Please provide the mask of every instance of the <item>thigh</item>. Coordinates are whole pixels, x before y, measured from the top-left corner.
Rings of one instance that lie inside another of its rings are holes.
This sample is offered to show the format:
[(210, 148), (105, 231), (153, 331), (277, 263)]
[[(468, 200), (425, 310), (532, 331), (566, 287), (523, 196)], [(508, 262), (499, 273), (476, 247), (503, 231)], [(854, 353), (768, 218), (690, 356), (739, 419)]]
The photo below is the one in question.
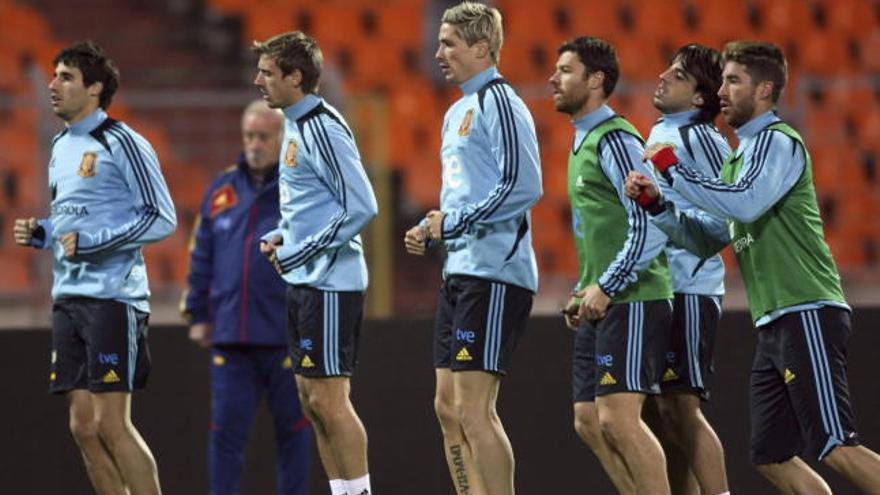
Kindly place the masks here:
[(261, 392), (261, 385), (255, 361), (249, 352), (248, 347), (228, 346), (216, 346), (212, 348), (211, 381), (212, 395), (211, 400), (213, 421), (218, 428), (226, 428), (238, 424), (242, 425), (246, 428), (250, 423), (257, 406)]
[(525, 329), (532, 303), (533, 296), (531, 292), (520, 287), (478, 278), (455, 276), (453, 282), (456, 286), (455, 310), (453, 320), (454, 335), (452, 336), (451, 367), (453, 371), (481, 370), (500, 375), (505, 375), (517, 343)]
[(850, 403), (848, 384), (846, 374), (847, 348), (850, 335), (849, 311), (836, 308), (822, 308), (786, 315), (786, 324), (783, 329), (783, 360), (788, 394), (793, 405), (808, 453), (815, 458), (821, 460), (835, 447), (841, 445), (855, 445), (859, 443), (854, 417)]
[(356, 365), (359, 340), (363, 311), (363, 293), (357, 292), (325, 291), (308, 287), (291, 287), (288, 291), (289, 324), (291, 337), (291, 351), (295, 373), (308, 377), (351, 376)]
[(716, 297), (691, 294), (676, 294), (670, 331), (669, 346), (665, 355), (665, 366), (661, 383), (663, 393), (678, 390), (690, 390), (704, 400), (708, 400), (714, 375), (714, 345), (718, 322), (720, 318), (720, 304)]
[(72, 309), (70, 301), (62, 300), (53, 304), (52, 319), (52, 345), (49, 376), (51, 393), (64, 393), (77, 389), (88, 389), (88, 363), (86, 349), (86, 344), (79, 331), (81, 322), (78, 322)]
[(780, 372), (779, 365), (781, 354), (777, 328), (758, 329), (758, 341), (749, 382), (750, 430), (751, 428), (750, 451), (751, 462), (758, 465), (783, 462), (801, 453), (802, 445), (799, 427), (791, 402), (787, 393), (784, 374)]

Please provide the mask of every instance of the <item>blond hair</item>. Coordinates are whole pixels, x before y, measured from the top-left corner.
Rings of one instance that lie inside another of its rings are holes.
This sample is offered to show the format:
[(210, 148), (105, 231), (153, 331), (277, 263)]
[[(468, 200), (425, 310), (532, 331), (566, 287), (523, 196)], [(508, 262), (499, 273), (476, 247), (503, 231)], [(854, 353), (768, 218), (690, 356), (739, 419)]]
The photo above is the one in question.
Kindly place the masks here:
[(484, 4), (467, 1), (463, 2), (446, 10), (443, 15), (442, 22), (454, 26), (458, 35), (470, 46), (480, 41), (487, 41), (489, 48), (489, 53), (493, 63), (498, 64), (500, 57), (500, 52), (503, 42), (502, 16), (497, 9)]

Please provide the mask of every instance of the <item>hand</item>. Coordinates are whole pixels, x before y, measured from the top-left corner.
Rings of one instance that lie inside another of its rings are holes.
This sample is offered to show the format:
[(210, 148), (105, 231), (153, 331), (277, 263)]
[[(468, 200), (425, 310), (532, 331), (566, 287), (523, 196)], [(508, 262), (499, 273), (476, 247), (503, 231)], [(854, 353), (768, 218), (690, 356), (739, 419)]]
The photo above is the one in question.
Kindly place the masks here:
[(31, 242), (34, 232), (37, 228), (37, 220), (33, 217), (25, 219), (16, 219), (14, 223), (14, 238), (17, 245), (24, 246), (29, 246)]
[(578, 313), (579, 313), (580, 301), (577, 297), (573, 295), (562, 309), (561, 312), (564, 318), (566, 326), (571, 330), (576, 331), (580, 324), (580, 319)]
[(656, 202), (660, 192), (655, 182), (650, 177), (636, 171), (630, 171), (625, 182), (625, 194), (632, 199), (636, 199), (639, 205), (644, 207), (649, 206)]
[(645, 148), (642, 157), (642, 161), (645, 162), (650, 161), (661, 149), (666, 148), (670, 148), (674, 151), (676, 147), (674, 143), (668, 142), (657, 142)]
[(580, 292), (575, 295), (581, 298), (581, 302), (578, 315), (581, 320), (596, 321), (605, 317), (611, 300), (597, 284), (592, 284)]
[(64, 257), (69, 259), (75, 256), (78, 239), (78, 232), (70, 232), (63, 234), (59, 237), (59, 241), (63, 247), (64, 253)]
[(277, 250), (278, 246), (282, 245), (283, 239), (281, 235), (276, 235), (268, 241), (261, 241), (260, 246), (260, 251), (268, 260), (279, 274), (284, 274), (279, 260), (277, 256)]
[(406, 232), (404, 240), (407, 253), (420, 256), (425, 254), (427, 241), (427, 226), (418, 225), (413, 227)]
[(211, 323), (205, 322), (201, 323), (197, 323), (190, 326), (189, 333), (189, 339), (199, 345), (200, 347), (205, 348), (209, 347), (211, 343), (210, 338), (211, 337), (213, 328)]
[(428, 239), (435, 240), (442, 240), (442, 226), (445, 215), (442, 211), (436, 210), (432, 210), (426, 215), (427, 221), (427, 231)]

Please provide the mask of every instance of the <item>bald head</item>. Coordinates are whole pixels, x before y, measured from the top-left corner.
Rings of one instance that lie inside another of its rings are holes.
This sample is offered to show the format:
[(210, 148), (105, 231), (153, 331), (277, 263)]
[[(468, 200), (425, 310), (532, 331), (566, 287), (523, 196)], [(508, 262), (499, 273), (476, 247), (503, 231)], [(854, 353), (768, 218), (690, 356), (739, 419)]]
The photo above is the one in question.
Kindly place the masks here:
[(249, 104), (245, 109), (242, 116), (242, 135), (245, 157), (249, 167), (252, 171), (265, 173), (277, 163), (279, 156), (283, 125), (283, 116), (280, 111), (270, 108), (263, 100), (258, 100)]

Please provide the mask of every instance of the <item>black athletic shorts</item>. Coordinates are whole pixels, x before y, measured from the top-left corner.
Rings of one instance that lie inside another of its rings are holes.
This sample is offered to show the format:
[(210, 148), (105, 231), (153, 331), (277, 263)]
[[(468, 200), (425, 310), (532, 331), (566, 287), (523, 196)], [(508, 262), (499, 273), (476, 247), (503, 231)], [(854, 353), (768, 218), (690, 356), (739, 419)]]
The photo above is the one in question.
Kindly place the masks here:
[(286, 292), (288, 319), (288, 330), (295, 373), (310, 378), (337, 376), (351, 376), (357, 363), (358, 345), (362, 319), (364, 298), (362, 292), (325, 291), (305, 286), (288, 285)]
[(448, 368), (455, 371), (480, 370), (505, 375), (509, 362), (520, 336), (524, 332), (533, 302), (533, 293), (522, 287), (469, 276), (456, 275), (446, 278), (441, 287), (434, 332), (433, 361), (435, 368)]
[(661, 390), (659, 384), (663, 371), (664, 355), (668, 338), (672, 309), (670, 300), (657, 300), (611, 304), (604, 319), (582, 322), (576, 334), (573, 353), (573, 402), (593, 402), (595, 397), (621, 392), (637, 392), (645, 394), (658, 394)]
[(709, 399), (714, 373), (714, 348), (718, 324), (721, 313), (721, 301), (717, 296), (675, 293), (672, 322), (668, 347), (665, 354), (665, 363), (661, 385), (662, 393), (677, 390), (692, 390), (703, 400)]
[(114, 392), (130, 392), (134, 389), (144, 387), (151, 369), (150, 355), (147, 343), (148, 314), (137, 310), (131, 305), (114, 300), (77, 297), (57, 300), (53, 305), (52, 320), (52, 348), (49, 379), (51, 393), (65, 393), (75, 389), (86, 389), (93, 393)]
[(750, 377), (751, 441), (751, 461), (757, 465), (783, 462), (796, 455), (807, 454), (821, 460), (835, 447), (841, 445), (859, 445), (859, 440), (850, 403), (846, 372), (846, 351), (851, 331), (849, 311), (841, 308), (826, 307), (787, 314), (758, 329), (757, 348)]

